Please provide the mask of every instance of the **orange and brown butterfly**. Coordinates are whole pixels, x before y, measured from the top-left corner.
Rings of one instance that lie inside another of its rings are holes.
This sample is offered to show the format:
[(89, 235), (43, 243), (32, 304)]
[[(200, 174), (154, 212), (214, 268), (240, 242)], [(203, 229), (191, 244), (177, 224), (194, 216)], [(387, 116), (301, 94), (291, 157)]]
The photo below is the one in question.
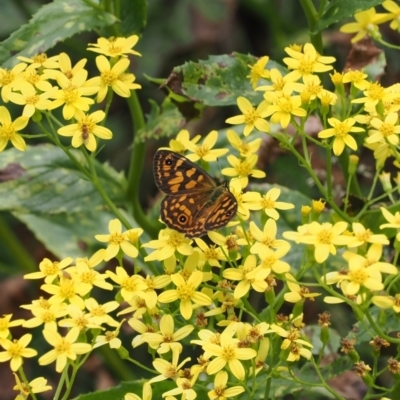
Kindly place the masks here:
[(153, 169), (155, 181), (159, 189), (166, 194), (161, 204), (161, 219), (168, 227), (184, 234), (189, 238), (202, 236), (208, 232), (225, 226), (236, 214), (238, 206), (236, 199), (226, 184), (218, 185), (212, 177), (197, 165), (182, 155), (169, 150), (159, 149), (154, 156)]

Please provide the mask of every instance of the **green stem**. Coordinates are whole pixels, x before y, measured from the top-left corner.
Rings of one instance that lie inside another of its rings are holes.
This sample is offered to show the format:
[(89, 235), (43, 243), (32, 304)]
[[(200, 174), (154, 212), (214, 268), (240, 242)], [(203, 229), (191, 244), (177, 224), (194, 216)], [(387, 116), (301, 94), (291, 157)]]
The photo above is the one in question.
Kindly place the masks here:
[[(134, 142), (131, 154), (130, 166), (128, 175), (127, 198), (132, 198), (132, 206), (133, 216), (137, 223), (152, 237), (157, 237), (158, 233), (162, 226), (162, 225), (157, 222), (153, 223), (145, 214), (140, 203), (139, 195), (141, 191), (140, 187), (146, 148), (145, 143), (137, 140), (135, 143), (135, 135), (132, 142)], [(130, 99), (127, 99), (132, 121), (133, 121), (134, 125), (135, 134), (146, 125), (136, 91), (132, 91)]]
[(310, 39), (315, 48), (319, 54), (323, 54), (322, 33), (315, 30), (318, 19), (318, 13), (314, 6), (312, 0), (299, 0), (302, 7), (308, 23)]
[(24, 247), (21, 242), (15, 235), (0, 213), (0, 241), (2, 244), (3, 248), (6, 248), (14, 261), (24, 272), (32, 272), (37, 270), (37, 264), (31, 256)]
[(345, 213), (339, 208), (335, 202), (332, 197), (329, 197), (327, 192), (322, 184), (311, 167), (301, 155), (293, 146), (289, 144), (290, 151), (295, 155), (302, 165), (307, 171), (320, 191), (323, 198), (325, 198), (334, 211), (345, 221), (351, 223), (352, 221), (351, 217)]

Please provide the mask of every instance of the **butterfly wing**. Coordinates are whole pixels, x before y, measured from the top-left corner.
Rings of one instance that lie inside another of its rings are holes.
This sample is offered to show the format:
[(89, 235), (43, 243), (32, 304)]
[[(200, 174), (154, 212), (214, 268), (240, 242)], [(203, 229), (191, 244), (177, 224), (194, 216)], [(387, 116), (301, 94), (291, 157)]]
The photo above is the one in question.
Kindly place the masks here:
[(212, 191), (217, 186), (211, 176), (195, 164), (185, 157), (177, 153), (167, 150), (158, 150), (154, 156), (153, 169), (156, 185), (161, 191), (170, 196), (180, 196), (184, 194), (192, 194), (200, 192), (204, 193)]
[(161, 204), (161, 219), (168, 227), (183, 233), (189, 238), (202, 236), (208, 231), (217, 229), (227, 224), (235, 215), (237, 211), (237, 200), (225, 185), (217, 186), (212, 177), (195, 164), (180, 154), (165, 150), (160, 150), (155, 154), (153, 168), (156, 184), (161, 191), (167, 194)]

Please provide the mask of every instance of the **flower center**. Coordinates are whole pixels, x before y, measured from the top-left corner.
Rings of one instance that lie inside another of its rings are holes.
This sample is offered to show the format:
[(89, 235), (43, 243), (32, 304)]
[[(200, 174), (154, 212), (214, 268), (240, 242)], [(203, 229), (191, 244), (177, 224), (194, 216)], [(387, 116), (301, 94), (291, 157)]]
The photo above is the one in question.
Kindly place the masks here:
[(104, 84), (109, 85), (107, 86), (112, 86), (112, 85), (118, 78), (118, 77), (114, 72), (110, 71), (105, 71), (101, 73), (101, 78)]
[(382, 99), (384, 95), (384, 88), (378, 83), (372, 83), (369, 87), (367, 91), (368, 95), (371, 99), (378, 100)]
[(368, 278), (368, 275), (364, 269), (358, 269), (360, 270), (352, 271), (349, 273), (349, 277), (351, 281), (359, 284), (363, 284)]
[(325, 229), (326, 230), (321, 230), (318, 234), (318, 239), (319, 243), (324, 244), (330, 244), (332, 240), (332, 235), (330, 231)]
[(181, 300), (186, 301), (191, 299), (195, 291), (194, 285), (186, 283), (177, 288), (178, 296)]
[(15, 135), (15, 130), (13, 124), (4, 124), (4, 125), (0, 127), (0, 136), (4, 138), (9, 140), (10, 139)]
[(56, 353), (60, 354), (64, 354), (69, 353), (71, 345), (71, 343), (70, 343), (63, 338), (62, 338), (60, 342), (55, 346), (55, 349)]
[(227, 362), (231, 361), (235, 359), (236, 359), (236, 347), (235, 347), (231, 345), (228, 345), (223, 347), (222, 355), (221, 355), (223, 359)]
[(394, 126), (390, 124), (386, 123), (383, 123), (380, 128), (380, 130), (381, 134), (385, 137), (387, 137), (394, 134)]

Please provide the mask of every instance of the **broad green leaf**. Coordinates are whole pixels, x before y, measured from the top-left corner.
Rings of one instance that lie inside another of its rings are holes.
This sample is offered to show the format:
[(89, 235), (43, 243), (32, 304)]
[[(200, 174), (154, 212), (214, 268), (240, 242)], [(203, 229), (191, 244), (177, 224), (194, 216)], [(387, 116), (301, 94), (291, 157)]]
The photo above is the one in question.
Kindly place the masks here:
[[(45, 214), (51, 214), (89, 212), (103, 207), (104, 203), (90, 181), (85, 180), (77, 168), (60, 149), (52, 145), (42, 145), (40, 146), (28, 146), (26, 152), (20, 152), (13, 148), (2, 152), (0, 159), (0, 172), (3, 178), (0, 184), (0, 211), (12, 211), (20, 213)], [(116, 204), (124, 203), (124, 188), (125, 182), (124, 178), (109, 166), (96, 163), (96, 167), (100, 182), (109, 196)], [(81, 163), (85, 163), (83, 155), (77, 151), (72, 152)]]
[(319, 32), (330, 25), (339, 21), (342, 21), (350, 17), (354, 17), (354, 14), (358, 12), (363, 11), (381, 4), (383, 0), (332, 0), (328, 5), (324, 13), (323, 17), (319, 20), (313, 33)]
[[(185, 97), (188, 102), (199, 102), (206, 106), (218, 106), (235, 105), (238, 96), (245, 96), (252, 104), (259, 104), (263, 98), (263, 92), (257, 92), (253, 90), (248, 77), (250, 70), (249, 65), (255, 64), (258, 58), (253, 56), (237, 53), (233, 53), (229, 55), (210, 56), (209, 60), (201, 60), (197, 62), (187, 62), (181, 66), (175, 67), (165, 84), (171, 91)], [(283, 67), (270, 60), (266, 67), (267, 69), (276, 68), (283, 70)]]
[[(1, 153), (0, 162), (0, 174), (2, 178), (0, 185), (0, 210), (13, 212), (14, 216), (26, 224), (40, 241), (55, 255), (62, 258), (67, 256), (80, 257), (86, 255), (99, 245), (94, 238), (94, 234), (107, 233), (109, 220), (114, 216), (104, 209), (104, 202), (93, 186), (90, 181), (84, 180), (75, 166), (60, 149), (52, 145), (43, 145), (39, 146), (28, 146), (26, 152), (20, 152), (12, 148)], [(116, 204), (125, 204), (124, 191), (125, 182), (124, 178), (109, 166), (96, 163), (97, 173), (102, 186)], [(79, 151), (72, 152), (83, 165), (85, 160)]]
[(129, 36), (133, 34), (139, 34), (143, 30), (146, 25), (147, 21), (147, 4), (146, 0), (122, 0), (121, 5), (121, 29), (124, 35)]
[(26, 225), (33, 232), (35, 236), (52, 254), (61, 259), (68, 257), (85, 257), (92, 254), (98, 249), (105, 245), (95, 240), (94, 236), (98, 234), (106, 234), (108, 231), (108, 224), (111, 219), (116, 218), (111, 213), (103, 210), (96, 211), (95, 210), (83, 213), (62, 213), (55, 215), (40, 215), (17, 213), (12, 214)]
[(23, 26), (0, 44), (0, 63), (9, 68), (16, 64), (18, 56), (32, 57), (36, 54), (46, 51), (57, 43), (62, 41), (78, 33), (104, 27), (116, 23), (117, 19), (111, 14), (88, 6), (81, 0), (58, 0), (45, 5), (37, 12), (27, 24)]

